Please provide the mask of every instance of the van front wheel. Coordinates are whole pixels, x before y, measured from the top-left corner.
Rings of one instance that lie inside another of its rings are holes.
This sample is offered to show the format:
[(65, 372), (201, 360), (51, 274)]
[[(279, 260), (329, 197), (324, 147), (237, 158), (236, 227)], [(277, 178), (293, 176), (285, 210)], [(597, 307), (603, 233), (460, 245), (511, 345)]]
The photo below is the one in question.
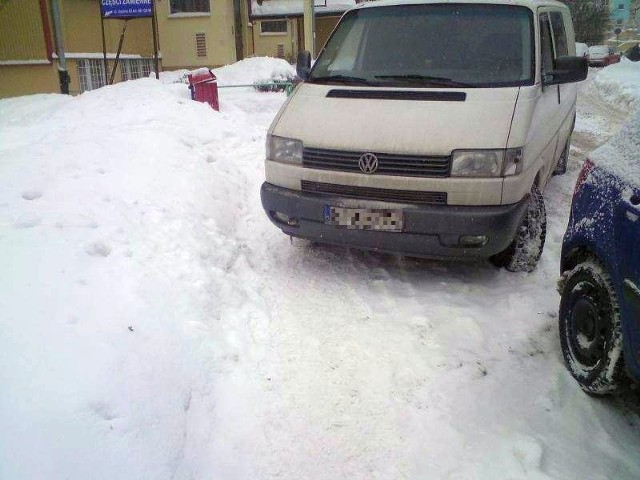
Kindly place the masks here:
[(502, 252), (490, 258), (490, 261), (495, 265), (512, 272), (532, 272), (536, 267), (543, 251), (546, 235), (546, 213), (544, 201), (542, 194), (537, 186), (533, 185), (531, 190), (528, 207), (525, 217), (512, 243)]

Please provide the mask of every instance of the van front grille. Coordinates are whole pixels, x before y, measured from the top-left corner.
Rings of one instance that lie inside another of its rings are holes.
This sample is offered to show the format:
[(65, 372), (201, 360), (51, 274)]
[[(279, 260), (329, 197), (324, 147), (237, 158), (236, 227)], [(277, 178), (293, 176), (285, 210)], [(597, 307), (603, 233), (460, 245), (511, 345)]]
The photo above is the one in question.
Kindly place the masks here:
[[(450, 173), (451, 156), (423, 156), (376, 153), (372, 152), (378, 159), (378, 167), (374, 174), (400, 176), (425, 177), (448, 177)], [(366, 152), (341, 151), (306, 147), (303, 151), (303, 166), (307, 168), (362, 173), (359, 164), (359, 159)]]
[(401, 203), (408, 203), (446, 205), (447, 201), (447, 192), (432, 192), (405, 190), (397, 190), (376, 188), (323, 183), (301, 180), (301, 188), (303, 192), (370, 200)]

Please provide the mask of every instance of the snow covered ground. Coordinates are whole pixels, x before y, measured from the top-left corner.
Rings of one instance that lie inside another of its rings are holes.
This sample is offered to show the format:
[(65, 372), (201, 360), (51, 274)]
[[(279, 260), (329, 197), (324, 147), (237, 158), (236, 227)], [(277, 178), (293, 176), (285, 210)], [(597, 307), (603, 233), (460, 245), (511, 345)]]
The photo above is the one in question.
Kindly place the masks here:
[[(110, 86), (75, 98), (45, 95), (0, 100), (0, 362), (0, 479), (399, 479), (640, 479), (640, 419), (638, 398), (596, 399), (584, 395), (563, 367), (557, 332), (559, 253), (575, 179), (584, 153), (616, 131), (626, 115), (602, 100), (587, 83), (582, 96), (569, 175), (553, 178), (546, 194), (549, 222), (547, 244), (539, 268), (532, 274), (510, 274), (483, 263), (446, 263), (394, 257), (289, 240), (267, 221), (259, 201), (265, 131), (285, 96), (244, 90), (221, 90), (221, 113), (191, 101), (186, 86), (147, 79)], [(235, 79), (256, 76), (250, 61)]]

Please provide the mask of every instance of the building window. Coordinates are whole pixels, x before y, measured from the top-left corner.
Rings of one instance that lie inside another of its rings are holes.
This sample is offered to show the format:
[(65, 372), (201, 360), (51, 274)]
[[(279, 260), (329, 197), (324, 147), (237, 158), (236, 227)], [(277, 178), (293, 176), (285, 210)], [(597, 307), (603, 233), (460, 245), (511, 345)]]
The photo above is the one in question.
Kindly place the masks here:
[(260, 21), (261, 27), (261, 34), (272, 35), (279, 35), (286, 34), (288, 30), (287, 27), (287, 20), (277, 20), (273, 21)]
[(618, 9), (624, 10), (625, 6), (624, 4), (619, 4), (618, 7)]
[(78, 74), (81, 93), (85, 91), (97, 89), (105, 85), (105, 78), (104, 61), (101, 59), (82, 59), (77, 61)]
[(209, 0), (170, 0), (170, 14), (193, 13), (210, 13), (210, 4)]
[(621, 25), (623, 24), (623, 20), (622, 19), (618, 19), (616, 22), (617, 25)]
[(122, 80), (125, 81), (149, 77), (154, 68), (153, 67), (153, 59), (126, 59), (121, 61)]

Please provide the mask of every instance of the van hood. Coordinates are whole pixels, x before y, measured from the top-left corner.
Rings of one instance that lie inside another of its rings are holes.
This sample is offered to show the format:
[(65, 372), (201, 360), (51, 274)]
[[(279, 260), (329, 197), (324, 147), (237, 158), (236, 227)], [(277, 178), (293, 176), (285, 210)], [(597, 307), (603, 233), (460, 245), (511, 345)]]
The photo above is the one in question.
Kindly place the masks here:
[(308, 84), (304, 83), (299, 86), (273, 124), (270, 132), (275, 135), (302, 140), (305, 146), (328, 149), (421, 155), (449, 155), (455, 149), (489, 149), (506, 147), (515, 107), (520, 87), (484, 89), (414, 89), (364, 88)]

